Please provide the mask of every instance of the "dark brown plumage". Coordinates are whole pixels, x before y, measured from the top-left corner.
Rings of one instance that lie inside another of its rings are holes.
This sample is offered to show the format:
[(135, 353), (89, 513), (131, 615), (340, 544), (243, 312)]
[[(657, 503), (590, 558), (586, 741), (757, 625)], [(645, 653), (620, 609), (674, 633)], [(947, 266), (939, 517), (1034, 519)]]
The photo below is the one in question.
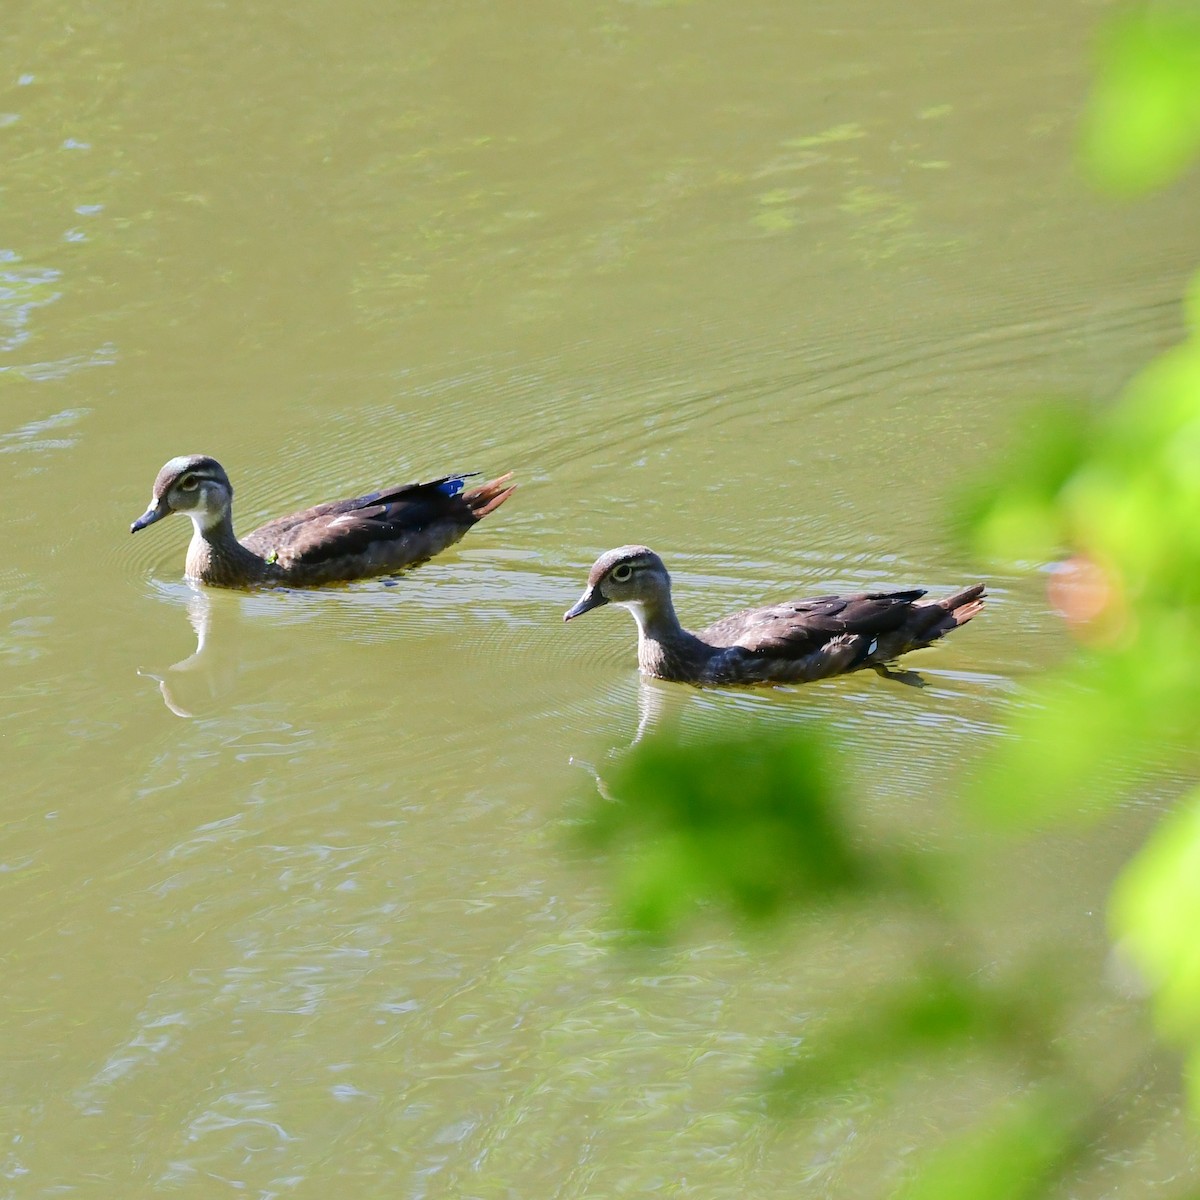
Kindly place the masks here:
[(460, 539), (471, 526), (496, 509), (514, 491), (510, 474), (463, 492), (464, 475), (456, 475), (390, 488), (351, 499), (328, 502), (264, 524), (239, 541), (234, 535), (231, 515), (233, 490), (225, 471), (215, 459), (201, 455), (175, 457), (162, 468), (155, 481), (151, 506), (130, 528), (133, 533), (177, 511), (190, 517), (195, 528), (186, 559), (186, 576), (207, 584), (230, 587), (261, 585), (311, 586), (384, 574), (422, 563)]
[(925, 592), (919, 589), (799, 600), (733, 613), (695, 634), (683, 629), (674, 611), (669, 575), (660, 557), (645, 546), (626, 546), (605, 553), (592, 565), (586, 590), (578, 603), (565, 614), (565, 621), (610, 602), (631, 610), (639, 627), (639, 666), (643, 673), (665, 679), (704, 685), (812, 681), (869, 667), (889, 676), (887, 664), (904, 653), (927, 646), (975, 616), (984, 607), (984, 584), (974, 584), (944, 599), (919, 603)]

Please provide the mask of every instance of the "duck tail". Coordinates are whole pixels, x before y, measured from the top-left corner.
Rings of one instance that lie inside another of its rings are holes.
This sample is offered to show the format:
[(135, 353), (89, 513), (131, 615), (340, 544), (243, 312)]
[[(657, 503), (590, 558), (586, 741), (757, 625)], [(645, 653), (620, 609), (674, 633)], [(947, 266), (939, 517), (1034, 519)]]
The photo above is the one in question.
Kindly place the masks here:
[(984, 583), (978, 583), (967, 587), (949, 597), (937, 602), (937, 606), (941, 608), (952, 618), (954, 627), (961, 626), (981, 612), (985, 605), (986, 592)]
[(945, 598), (916, 606), (916, 610), (923, 618), (911, 632), (915, 635), (913, 649), (926, 646), (969, 621), (983, 609), (985, 601), (985, 584), (979, 583), (967, 587)]
[(497, 508), (515, 491), (516, 485), (508, 483), (514, 473), (510, 472), (464, 493), (462, 497), (477, 522)]

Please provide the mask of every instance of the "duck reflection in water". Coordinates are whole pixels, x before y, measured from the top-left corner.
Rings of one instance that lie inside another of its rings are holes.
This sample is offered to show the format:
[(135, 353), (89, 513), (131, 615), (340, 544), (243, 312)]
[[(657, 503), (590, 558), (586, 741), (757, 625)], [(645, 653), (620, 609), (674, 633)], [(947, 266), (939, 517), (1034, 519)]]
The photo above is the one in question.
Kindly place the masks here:
[(187, 657), (165, 668), (162, 674), (139, 668), (138, 674), (156, 681), (165, 704), (169, 711), (182, 718), (193, 718), (212, 711), (234, 688), (239, 671), (240, 657), (238, 652), (242, 597), (226, 593), (215, 594), (193, 583), (183, 585), (187, 588), (186, 613), (196, 637), (196, 650)]

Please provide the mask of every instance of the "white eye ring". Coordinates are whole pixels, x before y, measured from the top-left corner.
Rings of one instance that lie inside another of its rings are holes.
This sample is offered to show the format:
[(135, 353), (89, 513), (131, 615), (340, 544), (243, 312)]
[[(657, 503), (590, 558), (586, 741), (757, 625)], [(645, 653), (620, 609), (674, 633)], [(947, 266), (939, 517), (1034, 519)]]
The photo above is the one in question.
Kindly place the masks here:
[(613, 568), (611, 577), (615, 582), (622, 583), (627, 581), (632, 577), (633, 569), (630, 564), (624, 563)]
[(181, 490), (188, 491), (196, 490), (199, 485), (199, 480), (196, 476), (192, 475), (186, 477), (180, 481), (179, 486)]

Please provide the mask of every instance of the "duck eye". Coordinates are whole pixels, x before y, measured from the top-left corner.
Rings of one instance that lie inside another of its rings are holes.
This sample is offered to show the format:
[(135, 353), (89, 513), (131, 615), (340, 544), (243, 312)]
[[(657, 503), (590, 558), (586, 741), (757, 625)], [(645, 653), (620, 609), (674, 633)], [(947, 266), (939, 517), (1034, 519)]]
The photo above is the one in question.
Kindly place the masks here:
[(178, 485), (182, 491), (194, 491), (199, 485), (199, 479), (194, 475), (188, 475), (181, 479)]
[(632, 565), (627, 564), (620, 564), (612, 569), (611, 577), (615, 582), (622, 583), (627, 581), (631, 578), (633, 571)]

